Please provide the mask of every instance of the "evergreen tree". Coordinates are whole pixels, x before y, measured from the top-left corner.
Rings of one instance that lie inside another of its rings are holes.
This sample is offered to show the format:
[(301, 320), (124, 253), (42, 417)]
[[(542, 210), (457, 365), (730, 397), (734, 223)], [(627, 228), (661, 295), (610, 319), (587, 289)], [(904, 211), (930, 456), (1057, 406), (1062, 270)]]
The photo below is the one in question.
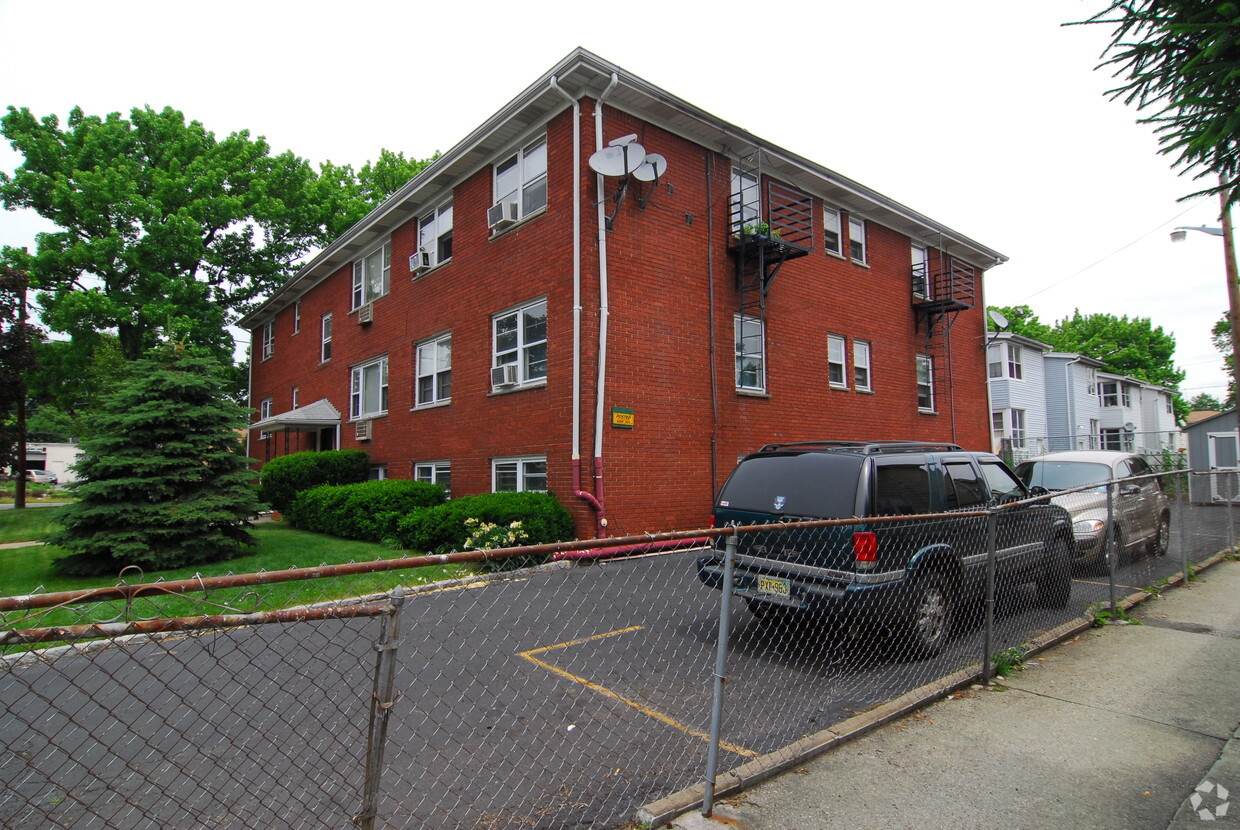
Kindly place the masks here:
[(248, 531), (250, 518), (260, 510), (240, 433), (247, 421), (247, 410), (226, 398), (219, 364), (178, 346), (164, 345), (151, 351), (104, 401), (96, 426), (96, 437), (83, 443), (84, 454), (76, 467), (80, 482), (74, 486), (80, 500), (59, 510), (62, 529), (47, 539), (73, 553), (55, 562), (57, 569), (64, 574), (113, 574), (128, 564), (158, 570), (237, 557), (255, 542)]

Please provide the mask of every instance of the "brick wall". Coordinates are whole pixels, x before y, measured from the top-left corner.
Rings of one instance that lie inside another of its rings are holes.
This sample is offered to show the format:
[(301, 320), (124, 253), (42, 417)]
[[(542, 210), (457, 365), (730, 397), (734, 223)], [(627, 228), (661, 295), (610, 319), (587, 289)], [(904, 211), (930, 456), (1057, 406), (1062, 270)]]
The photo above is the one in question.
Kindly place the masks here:
[[(939, 348), (935, 415), (918, 413), (914, 355), (926, 349), (910, 304), (909, 237), (867, 222), (868, 267), (821, 251), (821, 208), (815, 199), (815, 252), (785, 264), (770, 288), (766, 313), (767, 395), (738, 395), (734, 383), (733, 317), (740, 308), (732, 256), (727, 251), (730, 160), (610, 107), (605, 112), (604, 140), (633, 132), (646, 149), (668, 158), (668, 170), (660, 183), (629, 191), (608, 237), (609, 327), (603, 437), (604, 483), (611, 536), (705, 524), (713, 494), (740, 455), (770, 441), (843, 438), (948, 440), (983, 449), (988, 439), (981, 306), (958, 315), (949, 346)], [(253, 366), (253, 405), (270, 394), (276, 414), (289, 408), (294, 385), (302, 405), (326, 396), (347, 418), (350, 366), (385, 353), (389, 359), (389, 412), (373, 422), (373, 440), (362, 446), (395, 477), (410, 477), (413, 461), (450, 460), (454, 494), (489, 492), (492, 457), (546, 454), (549, 486), (572, 509), (580, 536), (594, 535), (594, 513), (572, 492), (572, 111), (564, 111), (548, 125), (548, 210), (493, 239), (485, 221), (492, 199), (491, 169), (485, 168), (455, 188), (453, 259), (414, 281), (406, 265), (417, 241), (414, 221), (393, 233), (391, 292), (374, 303), (374, 323), (360, 327), (349, 309), (351, 268), (345, 267), (301, 297), (301, 333), (292, 336), (292, 305), (277, 314), (275, 356)], [(548, 300), (548, 374), (546, 386), (499, 394), (490, 391), (491, 317), (496, 312), (541, 296)], [(582, 177), (581, 443), (585, 488), (591, 490), (599, 322), (599, 248), (593, 201), (611, 196), (617, 180), (608, 180), (601, 195), (589, 170)], [(452, 400), (448, 406), (414, 411), (414, 344), (449, 330), (452, 335)], [(829, 389), (826, 378), (827, 333), (848, 337), (850, 390)], [(873, 394), (851, 390), (851, 340), (870, 341)], [(319, 364), (319, 316), (330, 309), (334, 315), (333, 357)], [(584, 103), (581, 128), (583, 167), (594, 147), (592, 105)], [(613, 406), (634, 410), (634, 429), (616, 429), (609, 424)], [(357, 447), (350, 424), (343, 425), (342, 446)], [(251, 453), (262, 460), (265, 442), (252, 441)], [(284, 454), (283, 438), (274, 437), (271, 452)], [(650, 196), (642, 211), (638, 195)]]

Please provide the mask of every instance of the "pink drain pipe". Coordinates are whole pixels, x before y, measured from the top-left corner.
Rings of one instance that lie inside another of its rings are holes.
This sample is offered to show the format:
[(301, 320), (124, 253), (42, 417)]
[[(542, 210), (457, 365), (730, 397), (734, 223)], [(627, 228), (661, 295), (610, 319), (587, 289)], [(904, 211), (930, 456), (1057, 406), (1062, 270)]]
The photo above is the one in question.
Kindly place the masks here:
[(573, 461), (573, 488), (574, 496), (587, 502), (596, 513), (596, 537), (600, 539), (604, 536), (607, 524), (605, 514), (605, 507), (602, 501), (602, 475), (601, 471), (602, 461), (601, 457), (596, 459), (596, 467), (599, 471), (597, 479), (599, 494), (597, 498), (589, 492), (582, 489), (581, 482), (581, 459), (576, 457)]

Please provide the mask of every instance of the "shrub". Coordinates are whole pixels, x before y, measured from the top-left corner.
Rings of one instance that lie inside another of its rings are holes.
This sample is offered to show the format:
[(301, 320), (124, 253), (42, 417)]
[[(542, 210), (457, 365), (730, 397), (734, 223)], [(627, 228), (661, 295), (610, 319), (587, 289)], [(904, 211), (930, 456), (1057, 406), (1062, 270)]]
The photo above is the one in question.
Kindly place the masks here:
[(360, 450), (335, 450), (320, 452), (301, 452), (275, 458), (265, 464), (260, 473), (260, 498), (273, 509), (282, 512), (288, 511), (298, 493), (325, 484), (341, 485), (366, 481), (369, 474), (369, 462), (367, 454)]
[(289, 508), (286, 519), (294, 526), (343, 538), (379, 542), (396, 534), (398, 520), (413, 512), (443, 503), (445, 496), (443, 487), (435, 484), (399, 479), (387, 479), (340, 485), (322, 485), (299, 493)]
[(522, 543), (531, 545), (565, 541), (574, 537), (571, 515), (550, 493), (496, 493), (456, 498), (443, 504), (411, 513), (398, 521), (396, 535), (404, 548), (433, 552), (465, 549), (465, 543), (471, 532), (465, 521), (471, 518), (483, 523), (507, 527), (518, 521), (527, 539)]

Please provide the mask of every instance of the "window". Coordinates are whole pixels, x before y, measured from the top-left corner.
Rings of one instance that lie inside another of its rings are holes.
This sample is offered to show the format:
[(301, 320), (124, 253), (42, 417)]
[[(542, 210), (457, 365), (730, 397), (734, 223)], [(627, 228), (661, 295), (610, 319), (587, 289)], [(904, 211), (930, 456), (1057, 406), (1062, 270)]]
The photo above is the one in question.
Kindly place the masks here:
[(547, 204), (547, 143), (544, 135), (494, 166), (494, 185), (495, 203), (514, 202), (519, 206), (519, 216), (524, 218), (545, 208)]
[(1100, 441), (1102, 450), (1127, 451), (1133, 451), (1133, 435), (1120, 428), (1105, 428), (1100, 430)]
[(294, 409), (298, 408), (299, 390), (299, 386), (295, 386), (292, 388), (291, 401), (291, 408)]
[(945, 465), (946, 475), (945, 490), (947, 509), (966, 509), (984, 503), (981, 483), (971, 464), (964, 462), (959, 463), (949, 463)]
[(492, 463), (492, 492), (545, 492), (547, 488), (545, 455), (527, 457), (494, 459)]
[(828, 335), (828, 373), (830, 386), (834, 388), (847, 388), (845, 352), (845, 338), (838, 335)]
[(432, 462), (419, 462), (414, 464), (414, 480), (440, 485), (444, 488), (446, 496), (450, 498), (451, 493), (450, 484), (451, 479), (450, 462), (446, 461), (436, 461)]
[(1099, 384), (1099, 393), (1101, 405), (1105, 407), (1130, 406), (1130, 390), (1128, 386), (1120, 382), (1104, 381)]
[(928, 274), (929, 270), (929, 259), (928, 250), (924, 247), (913, 243), (911, 247), (911, 263), (912, 293), (915, 297), (924, 299), (929, 296)]
[(916, 355), (917, 397), (919, 410), (926, 412), (934, 412), (933, 358), (927, 355)]
[(274, 319), (264, 324), (262, 332), (262, 345), (261, 350), (262, 356), (262, 360), (266, 360), (270, 358), (274, 355), (275, 339), (275, 332)]
[(996, 410), (991, 413), (992, 424), (991, 425), (992, 433), (1003, 438), (1006, 434), (1004, 411), (1000, 410)]
[(390, 283), (391, 255), (390, 243), (386, 243), (353, 263), (352, 309), (356, 309), (388, 293)]
[[(259, 421), (268, 420), (273, 415), (273, 398), (269, 397), (262, 400), (259, 407)], [(266, 432), (260, 432), (259, 439), (264, 440), (269, 439), (272, 433)]]
[(743, 228), (747, 225), (759, 221), (760, 215), (760, 203), (759, 184), (757, 178), (747, 174), (738, 172), (734, 169), (732, 175), (730, 205), (731, 234), (739, 236)]
[(988, 365), (988, 378), (1002, 378), (1023, 379), (1022, 349), (1020, 345), (1004, 342), (991, 347)]
[(744, 315), (735, 315), (736, 384), (737, 389), (765, 391), (764, 352), (764, 320)]
[(419, 233), (418, 242), (420, 251), (429, 254), (431, 267), (441, 264), (452, 258), (453, 226), (453, 205), (450, 200), (419, 218)]
[(842, 255), (840, 214), (838, 210), (823, 205), (824, 217), (824, 247), (827, 252), (837, 255)]
[(300, 330), (301, 310), (301, 301), (296, 301), (294, 305), (293, 334), (297, 334)]
[(1011, 431), (1010, 436), (1014, 447), (1021, 448), (1025, 447), (1026, 426), (1025, 411), (1017, 409), (1010, 409)]
[(380, 464), (376, 465), (371, 465), (368, 470), (368, 480), (386, 480), (388, 477), (386, 464)]
[(508, 365), (517, 365), (517, 384), (523, 384), (545, 379), (547, 372), (547, 357), (546, 300), (539, 300), (517, 309), (501, 313), (493, 319), (493, 368)]
[(321, 362), (325, 362), (331, 359), (332, 323), (332, 315), (330, 312), (323, 315), (321, 319)]
[(1165, 408), (1166, 414), (1170, 415), (1174, 413), (1172, 398), (1168, 395), (1164, 397), (1165, 404)]
[(870, 357), (870, 345), (867, 341), (853, 340), (854, 386), (859, 391), (872, 391)]
[(451, 398), (451, 335), (445, 335), (423, 342), (416, 347), (416, 405), (421, 406), (445, 402)]
[(380, 415), (386, 413), (388, 406), (388, 360), (386, 356), (354, 367), (351, 372), (350, 417), (355, 419)]
[(1021, 359), (1021, 355), (1022, 351), (1020, 346), (1012, 343), (1007, 343), (1007, 368), (1009, 377), (1015, 379), (1023, 379), (1023, 369)]
[(850, 256), (853, 261), (863, 264), (867, 263), (866, 252), (865, 224), (863, 220), (849, 216), (849, 225)]
[(1120, 386), (1121, 400), (1122, 406), (1126, 408), (1131, 406), (1130, 395), (1130, 386), (1121, 383)]
[(1002, 502), (1009, 499), (1019, 499), (1025, 497), (1025, 491), (1020, 482), (1013, 474), (1000, 464), (991, 462), (981, 462), (982, 475), (989, 492), (987, 501)]

